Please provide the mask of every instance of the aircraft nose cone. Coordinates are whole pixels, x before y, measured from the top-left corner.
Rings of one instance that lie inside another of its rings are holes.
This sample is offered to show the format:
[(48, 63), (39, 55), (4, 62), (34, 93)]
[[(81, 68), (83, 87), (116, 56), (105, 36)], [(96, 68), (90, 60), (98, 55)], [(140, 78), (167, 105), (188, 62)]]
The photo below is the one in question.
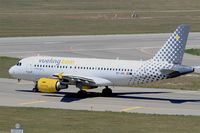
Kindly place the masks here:
[(9, 70), (9, 73), (12, 77), (14, 74), (14, 68), (12, 66)]

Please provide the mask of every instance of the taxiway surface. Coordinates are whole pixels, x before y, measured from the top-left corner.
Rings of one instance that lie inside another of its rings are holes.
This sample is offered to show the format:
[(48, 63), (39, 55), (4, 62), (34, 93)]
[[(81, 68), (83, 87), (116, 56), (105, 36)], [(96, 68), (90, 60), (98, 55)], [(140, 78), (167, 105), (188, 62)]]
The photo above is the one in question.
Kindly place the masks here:
[[(136, 35), (102, 35), (94, 36), (96, 35), (88, 36), (65, 36), (43, 37), (27, 37), (5, 38), (0, 38), (0, 56), (6, 56), (19, 57), (21, 58), (31, 56), (44, 55), (75, 57), (103, 58), (115, 59), (117, 58), (121, 59), (140, 60), (144, 60), (149, 59), (154, 56), (157, 50), (163, 45), (170, 35), (171, 34), (138, 34)], [(190, 33), (186, 47), (192, 48), (200, 48), (200, 33)], [(184, 64), (189, 65), (200, 65), (200, 57), (191, 55), (185, 54), (183, 61)]]
[(141, 88), (121, 87), (117, 87), (113, 88), (113, 92), (114, 92), (112, 97), (102, 97), (101, 92), (102, 88), (97, 89), (89, 91), (87, 98), (78, 98), (76, 94), (78, 89), (72, 86), (67, 90), (60, 92), (56, 94), (42, 93), (35, 93), (30, 90), (33, 86), (32, 82), (22, 81), (21, 83), (17, 83), (17, 81), (12, 79), (0, 79), (0, 106), (34, 107), (51, 108), (71, 109), (76, 110), (83, 110), (102, 111), (125, 112), (133, 112), (153, 114), (159, 114), (182, 115), (195, 115), (200, 116), (200, 91), (186, 91), (166, 89), (159, 89)]

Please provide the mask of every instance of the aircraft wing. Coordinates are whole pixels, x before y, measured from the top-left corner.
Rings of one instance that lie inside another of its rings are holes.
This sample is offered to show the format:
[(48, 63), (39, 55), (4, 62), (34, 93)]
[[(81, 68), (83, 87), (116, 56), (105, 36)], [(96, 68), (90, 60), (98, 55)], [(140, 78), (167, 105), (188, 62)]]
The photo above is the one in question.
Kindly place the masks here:
[(91, 77), (80, 75), (75, 75), (62, 73), (58, 73), (60, 74), (56, 74), (52, 76), (56, 77), (63, 83), (71, 85), (76, 85), (74, 84), (81, 83), (82, 85), (95, 86), (105, 86), (112, 85), (112, 82), (106, 79), (98, 77)]

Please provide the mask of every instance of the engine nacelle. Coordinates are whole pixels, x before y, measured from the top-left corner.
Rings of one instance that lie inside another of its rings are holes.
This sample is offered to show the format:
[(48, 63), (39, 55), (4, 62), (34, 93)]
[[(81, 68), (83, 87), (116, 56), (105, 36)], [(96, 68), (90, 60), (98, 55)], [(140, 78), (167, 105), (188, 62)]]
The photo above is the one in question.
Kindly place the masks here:
[(51, 93), (61, 91), (59, 90), (64, 89), (68, 88), (68, 85), (63, 85), (56, 79), (44, 78), (40, 78), (38, 81), (37, 85), (38, 89), (40, 92), (44, 92)]

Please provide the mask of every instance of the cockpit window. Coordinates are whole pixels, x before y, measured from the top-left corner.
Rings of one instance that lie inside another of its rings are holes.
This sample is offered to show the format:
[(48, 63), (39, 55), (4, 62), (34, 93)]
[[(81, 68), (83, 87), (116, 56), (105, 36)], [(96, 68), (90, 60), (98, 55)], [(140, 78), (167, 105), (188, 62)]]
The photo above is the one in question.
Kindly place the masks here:
[(23, 63), (19, 62), (18, 61), (17, 66), (21, 66), (22, 64)]

